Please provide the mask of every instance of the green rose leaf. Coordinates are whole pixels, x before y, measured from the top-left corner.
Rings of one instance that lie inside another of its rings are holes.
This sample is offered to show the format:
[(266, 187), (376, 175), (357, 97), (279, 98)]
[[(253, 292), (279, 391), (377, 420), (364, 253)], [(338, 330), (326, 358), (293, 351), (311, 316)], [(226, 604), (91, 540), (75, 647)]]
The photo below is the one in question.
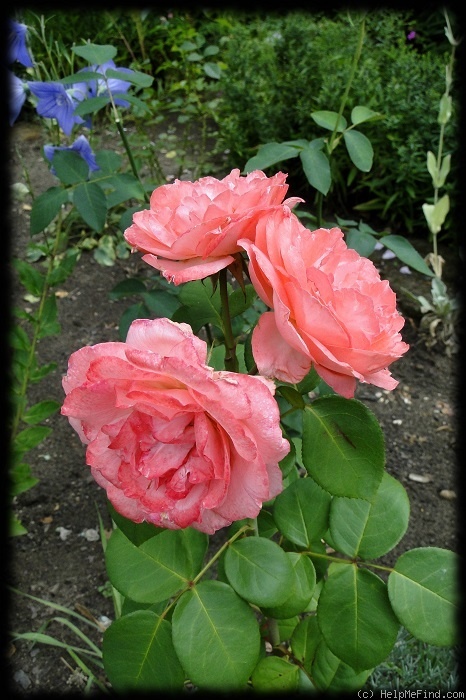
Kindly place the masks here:
[(385, 458), (383, 433), (375, 416), (365, 405), (354, 399), (348, 399), (335, 395), (329, 395), (316, 400), (303, 411), (303, 462), (310, 476), (323, 488), (333, 495), (364, 499), (370, 501), (374, 498), (383, 475)]
[(297, 390), (302, 394), (307, 394), (316, 388), (320, 381), (320, 377), (312, 366), (311, 369), (307, 375), (296, 385)]
[(180, 292), (179, 297), (182, 307), (176, 311), (173, 316), (173, 320), (179, 322), (188, 322), (192, 327), (194, 333), (197, 333), (203, 325), (211, 323), (222, 329), (221, 309), (220, 290), (218, 286), (214, 293), (211, 284), (198, 280), (185, 283)]
[(307, 673), (311, 674), (311, 666), (315, 656), (317, 648), (322, 638), (322, 634), (318, 625), (317, 617), (314, 615), (303, 618), (294, 630), (291, 639), (291, 646), (293, 654), (299, 662), (300, 661)]
[(292, 440), (289, 440), (290, 450), (288, 454), (280, 461), (279, 465), (282, 472), (282, 476), (285, 478), (287, 477), (295, 466), (297, 462), (297, 456), (295, 444)]
[(173, 644), (185, 671), (193, 684), (203, 689), (225, 691), (246, 688), (246, 684), (258, 661), (260, 650), (260, 634), (258, 622), (251, 607), (240, 598), (227, 583), (212, 580), (203, 582), (182, 595), (175, 608), (172, 619), (173, 631)]
[(264, 607), (262, 609), (265, 615), (277, 619), (288, 619), (306, 610), (312, 599), (316, 583), (316, 572), (312, 562), (306, 555), (293, 552), (285, 552), (289, 559), (295, 575), (294, 580), (287, 591), (288, 595), (285, 601), (280, 606)]
[(14, 466), (10, 464), (10, 474), (9, 493), (12, 497), (16, 496), (33, 487), (39, 480), (33, 476), (29, 465), (19, 461), (20, 455), (16, 455)]
[(300, 392), (296, 389), (291, 386), (287, 385), (279, 385), (278, 388), (279, 393), (283, 396), (288, 403), (295, 408), (300, 408), (298, 409), (303, 410), (305, 406), (305, 402)]
[(124, 595), (137, 602), (146, 603), (153, 603), (165, 600), (183, 588), (201, 568), (207, 544), (207, 537), (198, 531), (188, 528), (184, 530), (167, 530), (145, 541), (138, 548), (118, 529), (113, 532), (108, 542), (105, 555), (108, 575), (113, 586)]
[(147, 308), (151, 311), (151, 318), (160, 318), (171, 317), (179, 307), (179, 302), (177, 297), (163, 290), (156, 290), (158, 289), (146, 292), (141, 295)]
[(185, 678), (185, 674), (173, 646), (171, 623), (148, 610), (138, 610), (117, 619), (104, 633), (102, 651), (105, 671), (115, 692), (136, 691), (182, 691)]
[(362, 499), (334, 497), (330, 507), (330, 533), (333, 545), (337, 550), (351, 557), (359, 556), (364, 559), (370, 559), (380, 557), (392, 549), (401, 539), (405, 533), (408, 525), (410, 508), (407, 494), (402, 484), (389, 474), (385, 472), (372, 504)]
[(254, 286), (251, 284), (246, 284), (244, 290), (238, 289), (229, 294), (229, 306), (231, 319), (241, 314), (249, 308), (253, 303), (257, 296)]
[(281, 618), (277, 620), (278, 635), (280, 642), (284, 642), (288, 641), (291, 637), (296, 626), (298, 625), (300, 618), (298, 615), (296, 615), (290, 618)]
[(400, 625), (392, 609), (385, 584), (381, 579), (369, 570), (346, 564), (332, 564), (329, 568), (328, 578), (322, 587), (317, 608), (317, 617), (322, 634), (327, 645), (334, 655), (358, 672), (373, 668), (379, 664), (388, 656), (396, 641)]
[(311, 477), (297, 479), (276, 497), (273, 508), (273, 517), (279, 529), (288, 540), (302, 547), (308, 547), (310, 543), (320, 540), (327, 530), (331, 495), (324, 491)]
[(116, 511), (109, 501), (107, 505), (111, 517), (114, 523), (131, 542), (138, 547), (145, 541), (165, 531), (164, 529), (147, 522), (136, 523), (126, 518)]
[(299, 678), (299, 667), (286, 661), (285, 659), (274, 656), (269, 656), (260, 660), (253, 672), (251, 679), (253, 688), (258, 691), (276, 691), (283, 692), (294, 691), (298, 688)]
[(358, 690), (363, 686), (373, 669), (365, 670), (358, 672), (341, 660), (331, 652), (324, 640), (321, 640), (316, 650), (314, 661), (312, 665), (312, 677), (316, 686), (320, 690), (328, 690), (332, 692), (349, 692)]
[(109, 293), (109, 298), (112, 300), (116, 300), (127, 297), (127, 296), (138, 295), (147, 291), (144, 282), (138, 278), (128, 278), (116, 284)]
[(237, 593), (250, 602), (257, 605), (270, 607), (280, 605), (288, 598), (288, 594), (294, 580), (294, 571), (289, 558), (282, 548), (273, 541), (255, 536), (243, 538), (232, 543), (226, 552), (224, 565), (226, 574), (231, 585)]
[(458, 588), (457, 578), (458, 556), (452, 551), (435, 547), (421, 547), (409, 551), (400, 556), (388, 578), (388, 594), (394, 611), (400, 621), (415, 637), (429, 644), (441, 646), (450, 646), (456, 643), (456, 627), (455, 620), (459, 611)]

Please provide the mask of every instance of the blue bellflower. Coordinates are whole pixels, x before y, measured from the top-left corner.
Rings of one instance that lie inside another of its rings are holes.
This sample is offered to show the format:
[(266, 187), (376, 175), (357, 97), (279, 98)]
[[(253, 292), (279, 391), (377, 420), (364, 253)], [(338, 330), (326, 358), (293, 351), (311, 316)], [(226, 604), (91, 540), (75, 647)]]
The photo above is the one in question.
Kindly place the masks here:
[(63, 84), (56, 82), (42, 82), (34, 81), (28, 83), (31, 93), (38, 98), (38, 102), (36, 106), (36, 110), (39, 115), (43, 117), (56, 119), (61, 129), (66, 135), (70, 135), (73, 128), (74, 124), (81, 124), (85, 123), (81, 117), (74, 114), (75, 107), (86, 96), (86, 83), (79, 83), (67, 88)]
[[(61, 146), (45, 145), (44, 148), (44, 156), (53, 164), (53, 157), (57, 151), (74, 151), (85, 160), (89, 167), (89, 171), (95, 171), (100, 169), (96, 161), (95, 156), (87, 139), (84, 135), (80, 135), (70, 147)], [(52, 166), (50, 170), (52, 174), (56, 174), (54, 167)]]
[(9, 122), (11, 127), (16, 122), (26, 98), (28, 84), (9, 71)]
[[(112, 95), (120, 93), (126, 93), (131, 86), (130, 82), (116, 78), (109, 78), (105, 79), (99, 79), (88, 82), (90, 97), (99, 97), (108, 96), (110, 92)], [(82, 70), (100, 73), (105, 76), (108, 69), (116, 70), (132, 75), (134, 71), (128, 68), (121, 68), (116, 66), (113, 59), (103, 64), (91, 66)], [(129, 106), (129, 102), (121, 98), (114, 98), (114, 104), (124, 107)]]
[(26, 42), (28, 27), (24, 24), (11, 20), (10, 19), (9, 24), (10, 29), (8, 39), (8, 62), (11, 64), (17, 61), (26, 67), (32, 67), (34, 65), (29, 53)]

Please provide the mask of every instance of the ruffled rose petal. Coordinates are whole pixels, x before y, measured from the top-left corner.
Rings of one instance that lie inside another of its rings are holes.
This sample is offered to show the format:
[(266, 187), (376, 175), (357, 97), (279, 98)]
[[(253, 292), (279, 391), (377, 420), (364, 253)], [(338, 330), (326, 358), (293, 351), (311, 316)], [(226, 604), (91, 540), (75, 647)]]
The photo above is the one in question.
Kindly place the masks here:
[(306, 355), (292, 348), (278, 331), (273, 312), (265, 312), (260, 318), (253, 332), (252, 343), (253, 355), (260, 373), (267, 377), (274, 377), (281, 381), (296, 383), (302, 380), (310, 370), (311, 362)]
[(105, 488), (109, 499), (119, 513), (136, 522), (146, 521), (162, 527), (176, 529), (191, 526), (210, 534), (234, 521), (257, 515), (263, 502), (277, 495), (282, 489), (281, 473), (278, 464), (291, 448), (281, 432), (278, 407), (274, 397), (275, 385), (262, 377), (215, 371), (206, 365), (206, 344), (195, 336), (187, 324), (177, 324), (167, 319), (135, 320), (129, 329), (127, 343), (109, 343), (78, 350), (69, 360), (70, 373), (63, 381), (66, 395), (62, 410), (87, 447), (86, 460), (96, 481)]
[(312, 365), (320, 376), (336, 391), (349, 398), (354, 396), (357, 381), (393, 388), (397, 386), (387, 367), (409, 349), (399, 334), (405, 322), (396, 309), (396, 297), (386, 281), (381, 279), (373, 263), (345, 245), (342, 231), (337, 228), (309, 231), (285, 205), (274, 209), (267, 218), (259, 221), (254, 242), (240, 241), (249, 256), (249, 271), (251, 279), (261, 299), (273, 309), (275, 325), (271, 323), (270, 316), (264, 314), (254, 332), (252, 348), (259, 371), (282, 381), (296, 383)]
[[(280, 172), (269, 178), (261, 171), (257, 170), (242, 176), (238, 168), (234, 170), (222, 180), (211, 177), (204, 177), (194, 182), (176, 180), (172, 183), (158, 188), (151, 194), (149, 210), (134, 213), (132, 225), (126, 229), (124, 236), (133, 249), (144, 253), (143, 260), (161, 272), (166, 279), (176, 284), (204, 278), (229, 266), (241, 248), (238, 244), (238, 239), (254, 240), (258, 221), (283, 202), (287, 192), (286, 174)], [(290, 207), (303, 200), (295, 197), (284, 200)]]

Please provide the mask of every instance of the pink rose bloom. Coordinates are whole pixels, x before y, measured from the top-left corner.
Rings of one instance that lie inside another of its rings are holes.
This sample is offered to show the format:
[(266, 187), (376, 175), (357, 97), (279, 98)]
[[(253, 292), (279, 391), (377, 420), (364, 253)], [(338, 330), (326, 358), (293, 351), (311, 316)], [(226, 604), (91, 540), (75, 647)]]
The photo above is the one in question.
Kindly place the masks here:
[(279, 463), (291, 449), (280, 428), (278, 406), (274, 398), (275, 385), (267, 379), (212, 369), (206, 365), (207, 345), (193, 334), (189, 325), (164, 319), (133, 321), (125, 342), (108, 342), (82, 348), (71, 355), (63, 385), (66, 395), (62, 411), (87, 447), (86, 459), (95, 479), (107, 492), (109, 500), (120, 514), (135, 522), (147, 521), (161, 527), (176, 529), (191, 526), (209, 534), (240, 519), (257, 516), (263, 502), (275, 497), (283, 488)]
[[(142, 259), (150, 265), (161, 271), (166, 279), (178, 284), (193, 280), (202, 279), (230, 265), (234, 260), (234, 254), (242, 250), (237, 244), (238, 238), (253, 240), (257, 219), (273, 207), (282, 203), (288, 189), (285, 183), (287, 175), (280, 172), (269, 178), (261, 171), (255, 170), (242, 178), (238, 168), (221, 180), (207, 176), (194, 182), (176, 180), (172, 183), (158, 188), (151, 195), (150, 208), (133, 214), (133, 223), (125, 232), (124, 237), (132, 247), (145, 253)], [(299, 198), (290, 198), (283, 202), (292, 207), (303, 199)]]
[(386, 367), (406, 352), (409, 346), (401, 340), (400, 330), (405, 322), (396, 309), (396, 296), (386, 281), (382, 281), (373, 263), (347, 247), (341, 231), (337, 228), (309, 231), (287, 207), (280, 207), (258, 222), (255, 240), (238, 240), (250, 256), (249, 271), (252, 282), (259, 296), (273, 311), (263, 313), (253, 333), (252, 348), (257, 368), (262, 375), (291, 383), (300, 382), (313, 366), (321, 378), (337, 392), (347, 398), (354, 397), (357, 380), (391, 390), (398, 385)]

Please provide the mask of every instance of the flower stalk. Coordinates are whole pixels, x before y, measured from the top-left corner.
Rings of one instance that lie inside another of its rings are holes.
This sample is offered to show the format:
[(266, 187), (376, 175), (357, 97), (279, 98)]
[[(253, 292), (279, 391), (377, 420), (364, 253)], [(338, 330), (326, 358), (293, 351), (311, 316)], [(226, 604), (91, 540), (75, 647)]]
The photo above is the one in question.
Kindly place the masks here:
[(238, 372), (238, 360), (236, 354), (236, 344), (232, 328), (230, 311), (227, 284), (227, 271), (225, 267), (219, 274), (219, 283), (221, 302), (221, 313), (225, 343), (225, 369), (229, 371)]

